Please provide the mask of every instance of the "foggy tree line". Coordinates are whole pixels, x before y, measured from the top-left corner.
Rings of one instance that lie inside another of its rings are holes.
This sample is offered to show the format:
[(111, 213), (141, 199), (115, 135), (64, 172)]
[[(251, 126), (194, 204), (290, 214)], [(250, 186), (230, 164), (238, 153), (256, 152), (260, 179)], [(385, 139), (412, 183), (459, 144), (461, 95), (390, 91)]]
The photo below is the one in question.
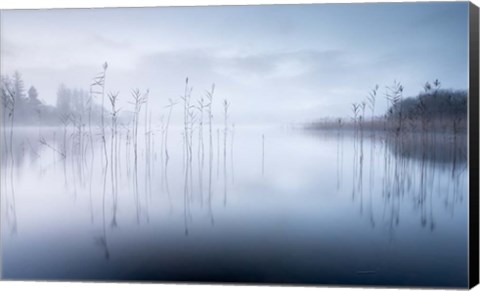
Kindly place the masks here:
[(467, 115), (467, 92), (464, 90), (458, 90), (444, 89), (440, 88), (440, 82), (435, 79), (433, 87), (428, 81), (424, 86), (424, 92), (422, 92), (415, 97), (408, 97), (395, 104), (391, 105), (387, 112), (387, 117), (392, 118), (397, 118), (401, 113), (407, 118), (420, 118), (425, 117), (433, 119), (442, 118), (465, 118)]
[[(305, 126), (310, 129), (358, 129), (391, 131), (396, 133), (407, 131), (416, 132), (420, 131), (443, 132), (452, 132), (457, 133), (466, 131), (467, 125), (468, 95), (466, 90), (443, 89), (438, 79), (431, 83), (426, 82), (421, 92), (415, 96), (404, 97), (404, 87), (400, 82), (394, 81), (392, 85), (386, 86), (383, 95), (380, 91), (380, 86), (376, 85), (367, 95), (362, 101), (351, 104), (351, 117), (348, 119), (338, 118), (334, 119), (330, 118), (326, 118), (309, 123)], [(387, 110), (383, 113), (378, 114), (375, 111), (375, 105), (379, 98), (383, 98), (388, 102)]]
[(57, 90), (56, 102), (54, 106), (47, 104), (42, 98), (41, 92), (38, 91), (34, 85), (26, 85), (21, 75), (18, 71), (11, 75), (1, 75), (0, 95), (2, 102), (3, 112), (9, 111), (8, 107), (14, 106), (15, 115), (14, 118), (15, 125), (35, 125), (39, 126), (52, 125), (60, 125), (63, 117), (68, 117), (82, 119), (86, 114), (90, 101), (92, 106), (91, 118), (93, 122), (99, 122), (102, 110), (101, 106), (93, 102), (91, 93), (87, 90), (76, 88), (69, 88), (62, 83)]

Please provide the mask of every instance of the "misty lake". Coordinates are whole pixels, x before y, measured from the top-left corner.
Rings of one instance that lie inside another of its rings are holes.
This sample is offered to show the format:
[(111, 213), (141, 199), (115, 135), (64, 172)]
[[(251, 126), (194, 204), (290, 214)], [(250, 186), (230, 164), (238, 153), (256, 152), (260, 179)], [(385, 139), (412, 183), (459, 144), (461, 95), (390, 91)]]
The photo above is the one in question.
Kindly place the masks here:
[[(168, 161), (159, 134), (154, 133), (146, 147), (143, 129), (139, 129), (137, 163), (130, 142), (122, 131), (116, 146), (118, 153), (111, 155), (110, 140), (107, 133), (106, 154), (100, 139), (95, 137), (92, 147), (78, 148), (70, 128), (66, 134), (62, 128), (18, 128), (14, 130), (12, 153), (3, 151), (2, 178), (2, 212), (3, 278), (11, 280), (169, 281), (270, 283), (295, 284), (441, 286), (466, 287), (468, 270), (468, 175), (466, 136), (455, 138), (449, 135), (432, 135), (427, 150), (420, 145), (421, 136), (409, 136), (403, 147), (397, 148), (394, 140), (383, 133), (376, 134), (329, 131), (310, 131), (288, 128), (251, 128), (239, 126), (225, 138), (223, 128), (214, 127), (211, 148), (208, 133), (204, 128), (203, 151), (197, 133), (193, 134), (192, 159), (186, 160), (181, 128), (172, 128), (168, 140)], [(58, 152), (63, 146), (66, 150), (66, 159)], [(67, 144), (63, 144), (64, 133), (69, 137)]]

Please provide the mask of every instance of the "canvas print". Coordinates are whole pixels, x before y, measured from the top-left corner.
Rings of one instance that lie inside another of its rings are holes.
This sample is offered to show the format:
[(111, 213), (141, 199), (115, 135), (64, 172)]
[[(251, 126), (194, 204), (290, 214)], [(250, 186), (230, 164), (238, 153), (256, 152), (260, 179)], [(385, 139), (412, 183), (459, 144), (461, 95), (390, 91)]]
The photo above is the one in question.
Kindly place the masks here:
[(469, 14), (472, 7), (468, 2), (329, 4), (79, 9), (1, 10), (1, 210), (2, 278), (8, 280), (194, 282), (315, 285), (467, 287), (469, 283), (469, 213), (468, 112), (469, 96)]

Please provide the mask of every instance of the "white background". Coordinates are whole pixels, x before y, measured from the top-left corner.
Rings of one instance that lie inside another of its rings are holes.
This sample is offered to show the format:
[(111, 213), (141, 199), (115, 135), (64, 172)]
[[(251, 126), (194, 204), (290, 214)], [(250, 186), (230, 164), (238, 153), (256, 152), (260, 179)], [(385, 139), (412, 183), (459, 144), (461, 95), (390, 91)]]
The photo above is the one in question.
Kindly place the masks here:
[[(166, 6), (170, 5), (179, 6), (206, 5), (281, 4), (304, 3), (326, 3), (379, 2), (370, 0), (357, 1), (353, 0), (348, 1), (342, 0), (323, 1), (307, 0), (216, 0), (139, 0), (135, 1), (131, 0), (72, 0), (68, 1), (56, 0), (2, 0), (0, 3), (0, 9), (37, 8), (70, 8), (103, 7), (134, 7), (157, 6)], [(208, 290), (217, 291), (233, 291), (237, 290), (260, 291), (278, 291), (282, 290), (287, 291), (310, 290), (314, 288), (317, 290), (328, 290), (334, 287), (301, 287), (267, 286), (209, 285), (177, 284), (141, 284), (119, 283), (85, 283), (33, 282), (0, 282), (0, 290), (49, 290), (56, 291), (65, 290), (74, 291), (87, 290), (91, 291), (102, 290), (129, 291), (133, 290), (137, 291), (160, 290), (158, 289), (182, 291), (195, 290), (204, 291)], [(343, 291), (348, 290), (361, 290), (358, 288), (335, 288), (335, 290)], [(411, 0), (395, 1), (387, 1), (383, 0), (382, 2), (416, 2)], [(480, 0), (473, 0), (472, 2), (480, 7)], [(369, 289), (365, 288), (364, 290), (393, 290), (391, 289)], [(473, 290), (480, 290), (478, 286)]]

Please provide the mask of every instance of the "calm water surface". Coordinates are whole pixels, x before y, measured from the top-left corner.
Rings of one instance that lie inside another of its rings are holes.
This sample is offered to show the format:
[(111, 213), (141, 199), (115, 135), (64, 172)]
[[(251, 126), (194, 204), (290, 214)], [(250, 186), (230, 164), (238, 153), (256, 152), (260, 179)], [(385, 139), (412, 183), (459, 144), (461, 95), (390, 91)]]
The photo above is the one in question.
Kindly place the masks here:
[[(237, 128), (224, 136), (223, 128), (218, 132), (214, 127), (211, 148), (208, 130), (204, 129), (203, 152), (198, 132), (194, 132), (190, 160), (185, 153), (181, 129), (171, 128), (168, 139), (168, 161), (160, 133), (153, 134), (149, 143), (140, 129), (136, 162), (131, 138), (123, 130), (119, 135), (115, 153), (111, 154), (111, 140), (107, 139), (107, 157), (98, 136), (94, 137), (93, 148), (85, 135), (83, 142), (68, 129), (64, 146), (64, 129), (19, 129), (15, 131), (12, 152), (4, 148), (2, 172), (2, 215), (3, 275), (6, 280), (122, 280), (323, 284), (446, 286), (467, 287), (468, 256), (467, 241), (468, 209), (466, 149), (466, 138), (443, 135), (429, 136), (426, 150), (421, 135), (405, 137), (400, 148), (394, 138), (379, 134), (373, 137), (370, 133), (307, 132), (302, 130)], [(66, 159), (59, 153), (66, 149)]]

